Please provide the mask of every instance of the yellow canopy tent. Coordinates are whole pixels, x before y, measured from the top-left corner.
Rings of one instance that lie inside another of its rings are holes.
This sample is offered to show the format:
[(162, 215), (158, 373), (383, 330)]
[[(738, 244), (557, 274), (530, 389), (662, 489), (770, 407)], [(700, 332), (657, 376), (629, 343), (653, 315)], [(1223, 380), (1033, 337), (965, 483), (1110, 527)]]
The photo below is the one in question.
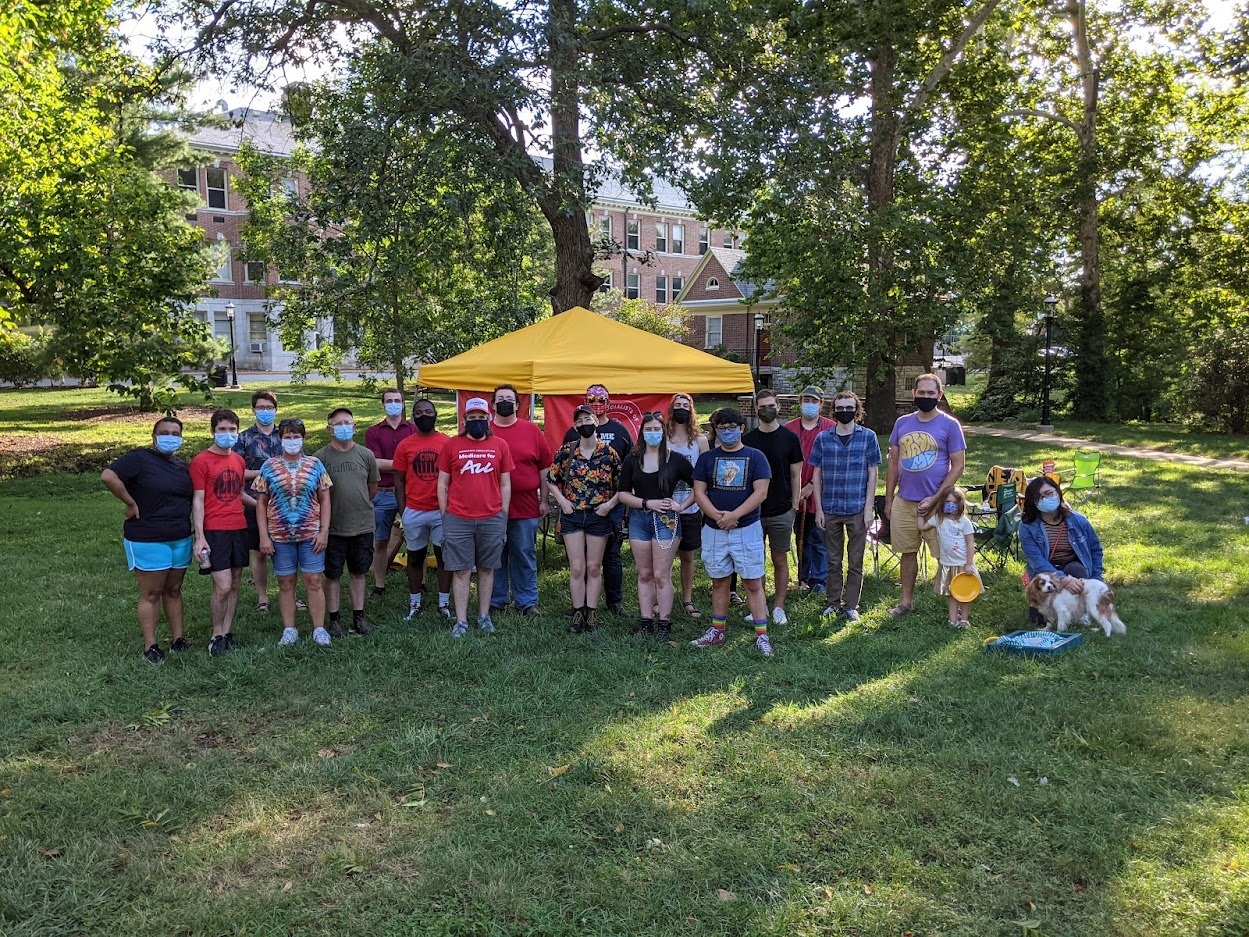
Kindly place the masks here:
[(749, 366), (735, 363), (615, 321), (581, 307), (576, 307), (441, 362), (420, 367), (418, 378), (423, 386), (470, 390), (511, 382), (520, 392), (553, 395), (582, 394), (592, 383), (602, 383), (614, 394), (675, 393), (751, 393), (755, 387)]

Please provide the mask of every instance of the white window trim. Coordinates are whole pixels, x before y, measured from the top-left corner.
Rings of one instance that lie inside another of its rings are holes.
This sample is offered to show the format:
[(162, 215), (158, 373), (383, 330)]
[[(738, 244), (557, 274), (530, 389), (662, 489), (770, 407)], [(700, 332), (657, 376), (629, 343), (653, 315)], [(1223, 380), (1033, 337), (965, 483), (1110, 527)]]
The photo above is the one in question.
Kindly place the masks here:
[[(233, 283), (233, 258), (230, 244), (224, 239), (224, 235), (219, 233), (216, 245), (218, 250), (224, 252), (222, 262), (218, 264), (214, 274), (210, 279), (210, 282)], [(223, 269), (227, 273), (224, 277), (220, 275)]]
[[(668, 253), (670, 241), (668, 234), (669, 230), (669, 225), (665, 222), (657, 222), (655, 226), (656, 230), (656, 253)], [(662, 240), (663, 247), (659, 246)]]
[[(723, 316), (718, 315), (712, 316), (708, 315), (705, 319), (705, 349), (711, 349), (723, 344)], [(713, 342), (711, 339), (713, 333), (712, 326), (713, 320), (715, 323), (715, 332), (717, 340)]]
[[(670, 253), (684, 255), (685, 235), (685, 224), (673, 224), (669, 225), (669, 241)], [(679, 242), (681, 248), (677, 248), (678, 240), (676, 233), (678, 229), (681, 231)]]
[[(632, 299), (640, 298), (641, 294), (641, 284), (640, 273), (634, 271), (626, 275), (626, 283), (624, 292), (625, 298)], [(634, 295), (630, 295), (631, 290)]]
[[(656, 277), (656, 302), (666, 305), (669, 301), (670, 280), (665, 274), (661, 274)], [(663, 282), (663, 299), (660, 298), (660, 283)]]
[(706, 289), (709, 291), (719, 290), (720, 287), (718, 277), (709, 277), (706, 283)]
[[(251, 285), (265, 285), (267, 277), (267, 265), (260, 261), (248, 261), (243, 264), (244, 274), (244, 283)], [(261, 275), (259, 279), (254, 279), (251, 277), (250, 268), (254, 264), (261, 264)]]
[[(205, 204), (209, 209), (214, 210), (226, 211), (229, 207), (229, 191), (228, 174), (224, 168), (219, 166), (214, 166), (210, 169), (219, 169), (222, 174), (222, 179), (223, 185), (220, 187), (213, 187), (208, 185), (208, 175), (206, 170), (204, 179), (205, 183), (204, 198)], [(224, 204), (221, 206), (215, 206), (211, 205), (211, 194), (214, 192), (222, 192)]]
[(628, 220), (626, 227), (626, 250), (640, 250), (640, 231), (641, 225), (640, 220), (635, 217)]

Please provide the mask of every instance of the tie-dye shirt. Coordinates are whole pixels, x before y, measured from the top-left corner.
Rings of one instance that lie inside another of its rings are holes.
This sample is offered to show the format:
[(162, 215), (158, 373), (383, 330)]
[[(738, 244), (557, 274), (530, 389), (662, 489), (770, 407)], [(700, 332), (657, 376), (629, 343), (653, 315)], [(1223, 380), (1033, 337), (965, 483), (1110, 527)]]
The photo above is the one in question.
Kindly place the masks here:
[(316, 538), (321, 526), (319, 493), (331, 486), (332, 482), (322, 462), (313, 456), (302, 456), (298, 461), (289, 461), (281, 457), (268, 459), (263, 465), (255, 481), (255, 491), (269, 495), (266, 514), (270, 538), (275, 542), (295, 543)]

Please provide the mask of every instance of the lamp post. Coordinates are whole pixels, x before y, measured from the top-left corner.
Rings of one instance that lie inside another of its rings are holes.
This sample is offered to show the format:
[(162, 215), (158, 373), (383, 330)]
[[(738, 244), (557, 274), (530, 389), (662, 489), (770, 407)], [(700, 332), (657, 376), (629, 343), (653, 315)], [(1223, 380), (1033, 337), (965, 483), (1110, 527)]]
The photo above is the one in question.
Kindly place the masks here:
[(237, 373), (237, 368), (235, 346), (234, 324), (235, 320), (235, 306), (231, 301), (225, 305), (225, 311), (228, 323), (230, 341), (231, 357), (231, 370), (232, 382), (230, 386), (233, 390), (239, 388)]
[(755, 333), (755, 364), (756, 380), (759, 380), (760, 376), (762, 356), (761, 353), (761, 337), (764, 326), (765, 318), (762, 313), (756, 312), (753, 317), (753, 321)]
[(1044, 380), (1042, 394), (1041, 420), (1038, 429), (1042, 431), (1049, 432), (1053, 430), (1051, 411), (1052, 345), (1052, 328), (1055, 310), (1058, 300), (1052, 293), (1044, 298), (1045, 343), (1044, 354)]

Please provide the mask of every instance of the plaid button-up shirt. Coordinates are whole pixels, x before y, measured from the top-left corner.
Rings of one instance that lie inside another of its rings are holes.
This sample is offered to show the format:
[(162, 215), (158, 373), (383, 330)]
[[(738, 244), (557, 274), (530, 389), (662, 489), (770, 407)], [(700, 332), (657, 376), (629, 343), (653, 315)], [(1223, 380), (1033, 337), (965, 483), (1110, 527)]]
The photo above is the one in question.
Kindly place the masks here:
[(821, 470), (821, 505), (825, 515), (840, 516), (853, 514), (865, 510), (867, 497), (866, 484), (870, 468), (881, 462), (879, 443), (875, 432), (857, 423), (848, 437), (838, 438), (835, 427), (820, 433), (813, 444), (808, 464)]

